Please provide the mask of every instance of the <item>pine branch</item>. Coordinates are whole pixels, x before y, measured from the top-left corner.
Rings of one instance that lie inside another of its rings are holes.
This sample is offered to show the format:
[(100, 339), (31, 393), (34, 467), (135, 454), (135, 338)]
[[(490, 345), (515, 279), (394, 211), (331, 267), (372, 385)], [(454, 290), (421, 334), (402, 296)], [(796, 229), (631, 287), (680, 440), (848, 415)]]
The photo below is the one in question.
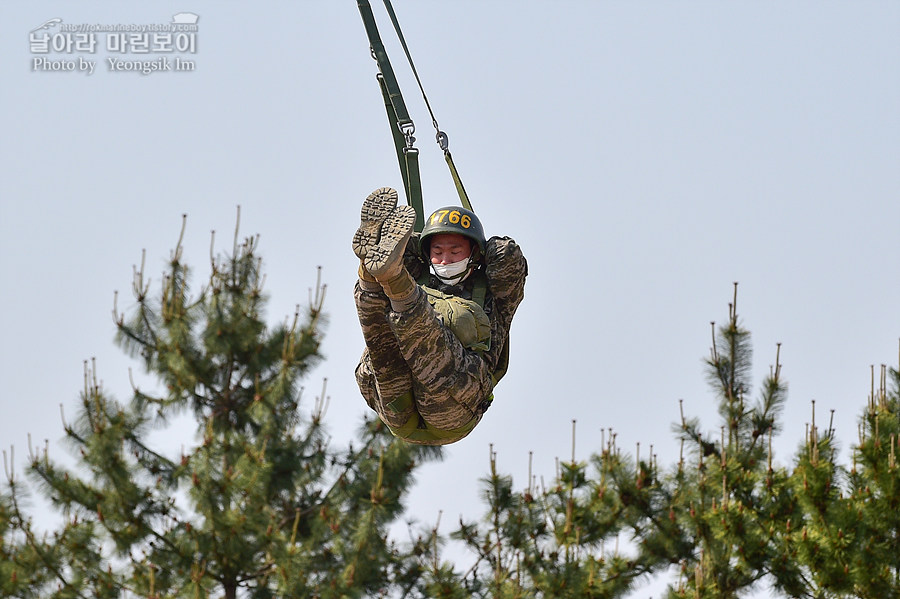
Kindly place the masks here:
[(10, 496), (14, 515), (17, 520), (24, 524), (20, 529), (25, 535), (27, 544), (38, 557), (46, 569), (50, 571), (63, 587), (69, 590), (82, 599), (89, 599), (75, 588), (73, 588), (62, 572), (55, 566), (41, 548), (40, 544), (35, 538), (32, 530), (21, 510), (13, 479), (10, 475), (8, 480), (11, 491)]

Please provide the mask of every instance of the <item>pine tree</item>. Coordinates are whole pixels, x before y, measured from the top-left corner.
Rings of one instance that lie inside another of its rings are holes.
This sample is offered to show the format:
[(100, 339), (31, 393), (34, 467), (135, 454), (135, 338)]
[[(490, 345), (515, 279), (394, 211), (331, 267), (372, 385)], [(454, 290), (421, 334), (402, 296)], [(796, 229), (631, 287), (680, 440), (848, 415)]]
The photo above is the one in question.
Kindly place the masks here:
[[(332, 450), (323, 422), (327, 399), (324, 387), (307, 417), (300, 408), (300, 380), (318, 360), (324, 286), (318, 284), (307, 311), (270, 330), (264, 319), (265, 298), (257, 237), (239, 242), (238, 232), (230, 255), (213, 259), (208, 283), (193, 297), (190, 292), (190, 271), (182, 259), (183, 228), (157, 294), (151, 294), (143, 263), (135, 269), (133, 285), (136, 307), (128, 318), (114, 310), (118, 343), (160, 383), (158, 393), (135, 388), (129, 403), (118, 403), (98, 384), (96, 364), (87, 364), (77, 419), (63, 425), (81, 469), (72, 471), (52, 461), (46, 451), (32, 455), (29, 468), (41, 491), (61, 512), (64, 522), (53, 535), (41, 538), (31, 533), (26, 516), (16, 508), (20, 482), (11, 475), (9, 492), (0, 504), (4, 536), (3, 591), (15, 597), (223, 597), (227, 598), (387, 596), (397, 584), (420, 585), (420, 572), (408, 568), (408, 555), (388, 539), (387, 526), (399, 516), (416, 465), (440, 453), (395, 441), (377, 421), (366, 421), (360, 429), (358, 446)], [(196, 439), (174, 453), (150, 446), (147, 433), (189, 413), (196, 425)]]
[(476, 580), (490, 597), (625, 597), (640, 579), (676, 565), (682, 567), (681, 581), (669, 591), (672, 597), (721, 599), (741, 596), (765, 578), (783, 586), (795, 585), (796, 574), (790, 566), (776, 529), (797, 508), (790, 497), (787, 472), (772, 466), (770, 444), (787, 393), (778, 358), (756, 402), (749, 402), (751, 357), (750, 334), (738, 321), (736, 288), (727, 323), (720, 328), (707, 363), (710, 383), (716, 394), (722, 425), (716, 438), (703, 432), (698, 419), (683, 419), (677, 430), (692, 457), (680, 460), (667, 471), (660, 467), (652, 449), (642, 460), (639, 445), (634, 456), (621, 453), (612, 430), (591, 459), (592, 469), (574, 459), (560, 464), (560, 472), (549, 489), (529, 489), (520, 495), (511, 492), (511, 480), (492, 471), (485, 483), (488, 504), (487, 529), (470, 522), (456, 533), (487, 566)]
[(859, 425), (859, 443), (853, 447), (853, 466), (849, 469), (836, 464), (834, 434), (830, 427), (820, 434), (814, 419), (799, 453), (793, 481), (802, 511), (803, 521), (785, 541), (792, 546), (802, 567), (810, 597), (838, 597), (849, 596), (870, 599), (886, 599), (900, 597), (900, 469), (897, 462), (897, 440), (900, 435), (900, 376), (896, 370), (882, 366), (877, 387), (873, 366), (871, 391)]
[(671, 555), (681, 561), (681, 579), (670, 594), (674, 597), (734, 598), (743, 595), (764, 580), (780, 588), (792, 588), (798, 585), (792, 561), (779, 541), (780, 528), (789, 521), (796, 507), (787, 482), (790, 474), (772, 463), (771, 439), (779, 430), (778, 418), (785, 402), (787, 388), (782, 376), (778, 354), (755, 402), (750, 401), (752, 354), (749, 331), (740, 324), (737, 308), (737, 288), (735, 284), (734, 300), (729, 305), (729, 318), (714, 337), (707, 364), (708, 379), (716, 395), (721, 424), (717, 434), (704, 432), (698, 420), (684, 418), (677, 429), (691, 456), (689, 460), (681, 459), (674, 473), (664, 482), (671, 497), (670, 519), (677, 524), (682, 546), (690, 547), (690, 552)]
[[(862, 418), (860, 443), (854, 449), (854, 467), (849, 471), (838, 463), (837, 441), (831, 422), (823, 432), (817, 422), (813, 401), (813, 417), (790, 469), (773, 465), (771, 453), (760, 441), (779, 431), (778, 417), (786, 395), (778, 360), (763, 384), (760, 398), (752, 408), (745, 405), (750, 359), (749, 333), (738, 324), (735, 294), (727, 327), (722, 327), (708, 363), (710, 379), (719, 396), (719, 412), (723, 420), (718, 444), (702, 435), (697, 421), (682, 422), (682, 437), (695, 448), (695, 459), (687, 471), (680, 468), (674, 479), (673, 495), (679, 497), (682, 528), (693, 550), (682, 559), (684, 579), (671, 595), (677, 597), (738, 597), (761, 581), (790, 597), (854, 597), (879, 598), (900, 597), (900, 476), (894, 447), (900, 430), (897, 371), (890, 370), (894, 389), (889, 392), (885, 367), (877, 393), (873, 378), (869, 403)], [(690, 518), (683, 518), (686, 504)]]
[(846, 485), (846, 470), (837, 462), (837, 442), (832, 427), (820, 432), (815, 416), (815, 402), (813, 402), (813, 416), (797, 454), (794, 468), (788, 481), (798, 508), (793, 517), (782, 529), (781, 541), (795, 565), (799, 586), (794, 589), (798, 594), (815, 597), (839, 597), (852, 592), (853, 587), (848, 574), (856, 519), (851, 506), (843, 491)]
[(800, 515), (785, 469), (772, 466), (771, 439), (778, 429), (778, 418), (787, 394), (778, 356), (756, 402), (749, 402), (751, 357), (750, 334), (738, 321), (736, 288), (727, 323), (720, 328), (707, 363), (709, 379), (716, 394), (722, 424), (716, 437), (703, 433), (698, 419), (684, 419), (676, 428), (691, 457), (681, 459), (668, 470), (660, 467), (652, 449), (642, 460), (639, 446), (634, 457), (620, 452), (612, 429), (588, 464), (574, 460), (561, 463), (557, 477), (548, 488), (529, 486), (523, 493), (513, 493), (511, 478), (498, 474), (492, 458), (490, 475), (483, 480), (488, 509), (482, 523), (463, 523), (455, 534), (476, 554), (477, 564), (465, 585), (482, 597), (623, 597), (631, 591), (639, 579), (678, 564), (682, 569), (681, 581), (670, 590), (670, 597), (740, 597), (764, 579), (781, 588), (803, 588), (799, 571), (789, 557), (778, 528)]
[(589, 462), (576, 461), (574, 453), (574, 425), (573, 421), (573, 454), (570, 461), (558, 462), (558, 473), (549, 487), (531, 482), (522, 493), (512, 491), (512, 478), (497, 471), (496, 456), (491, 453), (490, 474), (482, 480), (483, 496), (489, 507), (481, 522), (463, 522), (453, 536), (462, 541), (476, 557), (476, 563), (462, 581), (470, 596), (497, 598), (573, 598), (611, 599), (626, 596), (641, 577), (651, 573), (662, 564), (659, 556), (646, 553), (635, 556), (618, 550), (619, 535), (628, 537), (645, 517), (647, 490), (651, 483), (650, 465), (639, 460), (636, 467), (629, 466), (615, 446), (613, 433), (601, 454), (593, 456)]
[[(669, 468), (661, 468), (652, 450), (642, 459), (639, 446), (633, 458), (620, 452), (612, 431), (588, 462), (560, 461), (557, 476), (547, 488), (530, 479), (524, 491), (514, 492), (511, 477), (498, 472), (492, 451), (489, 475), (482, 480), (486, 510), (481, 522), (463, 522), (454, 534), (475, 556), (475, 565), (466, 573), (442, 570), (448, 592), (434, 597), (457, 597), (459, 591), (486, 598), (624, 597), (639, 578), (679, 565), (680, 577), (668, 590), (669, 599), (738, 598), (767, 586), (780, 596), (818, 598), (854, 597), (887, 599), (900, 597), (900, 469), (897, 462), (900, 433), (900, 370), (883, 368), (876, 388), (874, 369), (870, 399), (862, 417), (852, 470), (838, 464), (833, 425), (821, 431), (814, 415), (791, 466), (774, 463), (771, 440), (780, 430), (780, 414), (787, 396), (787, 385), (782, 377), (779, 350), (754, 402), (750, 400), (752, 352), (749, 331), (739, 322), (736, 287), (727, 322), (716, 331), (707, 365), (708, 378), (714, 392), (721, 422), (716, 433), (705, 433), (698, 419), (683, 418), (674, 428), (688, 452)], [(622, 551), (608, 549), (620, 539), (630, 545)]]
[(897, 461), (900, 456), (900, 362), (897, 369), (881, 367), (880, 382), (877, 388), (873, 382), (868, 404), (861, 419), (859, 444), (854, 448), (854, 464), (850, 474), (850, 517), (855, 519), (854, 552), (847, 569), (856, 595), (868, 599), (882, 598), (887, 599), (900, 597), (900, 466)]
[(9, 456), (4, 450), (4, 463), (8, 486), (0, 495), (0, 596), (5, 597), (19, 596), (24, 598), (41, 597), (37, 590), (46, 584), (51, 572), (41, 560), (41, 554), (34, 549), (34, 545), (45, 545), (35, 535), (31, 518), (25, 513), (22, 503), (28, 495), (27, 491), (16, 477), (14, 466), (14, 452), (11, 448)]

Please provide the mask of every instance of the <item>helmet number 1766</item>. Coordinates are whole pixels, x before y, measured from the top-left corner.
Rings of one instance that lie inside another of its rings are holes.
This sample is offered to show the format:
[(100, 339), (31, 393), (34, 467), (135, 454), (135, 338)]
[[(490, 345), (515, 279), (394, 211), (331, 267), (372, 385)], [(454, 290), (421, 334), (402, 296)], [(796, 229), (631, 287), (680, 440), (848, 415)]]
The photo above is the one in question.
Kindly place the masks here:
[(455, 210), (439, 210), (432, 215), (431, 220), (431, 225), (447, 221), (452, 224), (458, 224), (467, 229), (471, 226), (471, 221), (470, 217)]

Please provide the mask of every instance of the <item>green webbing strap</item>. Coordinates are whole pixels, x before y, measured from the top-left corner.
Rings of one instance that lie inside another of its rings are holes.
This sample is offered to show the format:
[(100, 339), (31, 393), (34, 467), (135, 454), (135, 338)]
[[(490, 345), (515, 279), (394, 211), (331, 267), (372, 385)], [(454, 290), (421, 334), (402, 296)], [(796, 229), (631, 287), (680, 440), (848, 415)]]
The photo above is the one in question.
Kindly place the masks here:
[(479, 269), (475, 274), (475, 280), (472, 291), (472, 300), (476, 302), (482, 309), (484, 309), (487, 291), (487, 283), (485, 274)]
[[(482, 270), (476, 270), (474, 273), (474, 283), (472, 291), (472, 301), (475, 301), (484, 310), (487, 293), (487, 281), (486, 276)], [(431, 275), (430, 269), (426, 268), (416, 281), (419, 286), (427, 287), (430, 283)]]
[(384, 46), (380, 38), (372, 11), (368, 0), (357, 0), (359, 10), (363, 20), (372, 51), (384, 80), (390, 101), (398, 118), (396, 122), (398, 126), (412, 125), (412, 121), (409, 115), (402, 97), (399, 86), (391, 66)]
[(363, 20), (372, 51), (378, 65), (379, 71), (377, 78), (384, 98), (386, 110), (407, 198), (407, 203), (415, 209), (417, 215), (414, 227), (415, 231), (421, 231), (424, 226), (424, 214), (418, 158), (418, 150), (412, 145), (416, 139), (412, 136), (415, 130), (414, 124), (409, 115), (398, 84), (379, 34), (368, 0), (356, 0)]
[[(483, 309), (486, 300), (487, 290), (487, 278), (483, 271), (478, 271), (476, 275), (477, 277), (472, 292), (472, 300), (479, 304)], [(508, 369), (509, 359), (509, 340), (508, 338), (501, 351), (495, 371), (492, 374), (493, 381), (495, 386), (506, 373)]]
[(463, 207), (467, 209), (472, 210), (469, 200), (451, 156), (448, 147), (448, 136), (440, 130), (439, 126), (416, 69), (390, 0), (383, 0), (384, 4), (420, 90), (427, 108), (432, 119), (432, 123), (436, 132), (437, 142), (443, 151)]
[(424, 219), (421, 180), (418, 161), (418, 150), (415, 148), (407, 148), (405, 153), (409, 184), (407, 199), (409, 205), (415, 209), (416, 215), (416, 220), (414, 226), (414, 231), (421, 232), (424, 227)]
[(406, 434), (403, 438), (409, 441), (432, 445), (437, 444), (448, 444), (460, 440), (471, 432), (478, 423), (480, 419), (476, 417), (463, 426), (456, 429), (445, 430), (436, 428), (421, 420), (419, 424), (425, 427), (417, 427)]
[(445, 159), (448, 165), (463, 207), (474, 212), (463, 185), (452, 159), (452, 157), (448, 149), (444, 150)]
[(410, 408), (413, 404), (413, 397), (411, 392), (408, 392), (398, 398), (386, 404), (386, 407), (393, 412), (399, 414)]
[(401, 166), (401, 172), (406, 193), (409, 201), (409, 185), (407, 169), (402, 167), (405, 165), (405, 155), (404, 151), (405, 145), (405, 141), (403, 136), (396, 124), (397, 120), (396, 113), (390, 100), (389, 94), (387, 90), (383, 75), (380, 73), (376, 76), (383, 95), (387, 115), (396, 151), (398, 161)]
[(408, 204), (414, 208), (416, 213), (415, 231), (420, 232), (424, 226), (424, 215), (421, 182), (418, 160), (418, 148), (407, 146), (404, 135), (396, 125), (398, 121), (383, 75), (379, 73), (377, 77), (385, 102), (385, 106), (403, 181)]

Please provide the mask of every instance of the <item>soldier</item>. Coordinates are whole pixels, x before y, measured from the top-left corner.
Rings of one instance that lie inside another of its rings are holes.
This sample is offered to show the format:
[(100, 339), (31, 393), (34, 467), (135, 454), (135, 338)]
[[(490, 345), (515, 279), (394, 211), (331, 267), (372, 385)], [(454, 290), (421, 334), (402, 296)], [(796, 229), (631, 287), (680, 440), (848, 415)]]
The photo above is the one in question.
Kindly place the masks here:
[[(361, 224), (353, 239), (353, 250), (360, 259), (359, 278), (354, 294), (366, 347), (356, 370), (357, 383), (369, 407), (375, 410), (394, 435), (416, 444), (441, 445), (455, 442), (470, 433), (492, 402), (492, 389), (507, 370), (509, 326), (523, 297), (527, 263), (517, 244), (509, 237), (493, 237), (485, 241), (482, 225), (473, 212), (459, 207), (437, 209), (428, 219), (420, 237), (412, 233), (416, 215), (412, 206), (397, 206), (397, 191), (381, 187), (366, 198), (361, 209)], [(435, 274), (428, 276), (429, 263)]]

